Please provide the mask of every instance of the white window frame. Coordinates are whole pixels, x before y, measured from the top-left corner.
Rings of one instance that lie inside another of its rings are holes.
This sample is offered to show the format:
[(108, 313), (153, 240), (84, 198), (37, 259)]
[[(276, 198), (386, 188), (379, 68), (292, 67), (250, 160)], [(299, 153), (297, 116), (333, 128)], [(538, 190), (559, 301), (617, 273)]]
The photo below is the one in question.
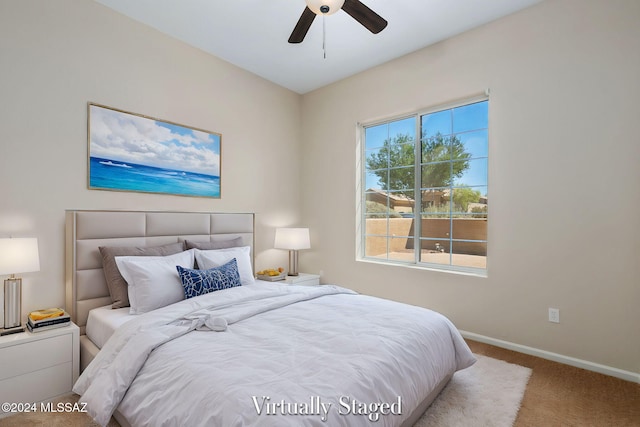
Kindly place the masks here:
[[(422, 179), (421, 154), (422, 131), (421, 116), (489, 100), (488, 91), (487, 93), (449, 103), (439, 105), (405, 114), (368, 122), (358, 123), (356, 134), (357, 138), (356, 221), (356, 260), (380, 264), (387, 264), (432, 270), (476, 275), (486, 277), (489, 266), (489, 235), (485, 241), (478, 241), (487, 244), (486, 264), (485, 268), (452, 265), (450, 257), (450, 264), (432, 263), (421, 261), (421, 221), (414, 221), (415, 226), (412, 236), (414, 240), (414, 261), (403, 261), (366, 256), (366, 196), (366, 145), (365, 136), (367, 128), (398, 121), (409, 118), (415, 118), (416, 124), (414, 145), (415, 151), (415, 160), (414, 167), (415, 175), (414, 194), (416, 194), (413, 211), (414, 219), (421, 215), (421, 207), (422, 196), (420, 191)], [(487, 125), (488, 145), (490, 145), (489, 120), (490, 114), (490, 103), (488, 103), (488, 116)], [(487, 231), (488, 233), (489, 210), (487, 204)], [(487, 162), (490, 160), (489, 147), (487, 147)], [(392, 237), (387, 229), (387, 242)], [(489, 176), (487, 176), (487, 194), (489, 190)], [(450, 233), (449, 242), (455, 241)], [(452, 218), (448, 219), (452, 222)]]

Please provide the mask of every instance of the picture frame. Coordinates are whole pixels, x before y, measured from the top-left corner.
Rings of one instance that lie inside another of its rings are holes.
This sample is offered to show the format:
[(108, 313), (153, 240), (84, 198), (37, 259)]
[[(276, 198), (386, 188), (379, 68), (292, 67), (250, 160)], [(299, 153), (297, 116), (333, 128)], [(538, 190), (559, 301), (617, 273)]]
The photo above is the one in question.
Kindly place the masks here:
[(125, 191), (221, 199), (221, 156), (222, 134), (179, 124), (94, 103), (88, 103), (88, 189), (114, 191)]

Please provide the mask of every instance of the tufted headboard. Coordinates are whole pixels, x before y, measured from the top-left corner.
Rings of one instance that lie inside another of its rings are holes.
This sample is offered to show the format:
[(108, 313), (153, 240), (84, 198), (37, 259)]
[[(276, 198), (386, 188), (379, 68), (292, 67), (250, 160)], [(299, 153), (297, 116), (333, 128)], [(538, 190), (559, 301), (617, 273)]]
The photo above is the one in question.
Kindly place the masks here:
[(73, 320), (80, 328), (80, 335), (84, 334), (89, 311), (94, 308), (109, 305), (111, 300), (102, 268), (102, 258), (98, 246), (155, 246), (187, 240), (200, 241), (213, 241), (242, 237), (244, 244), (251, 247), (251, 258), (253, 264), (254, 230), (254, 213), (212, 213), (178, 212), (108, 211), (69, 210), (66, 214), (65, 264), (66, 286), (66, 308)]

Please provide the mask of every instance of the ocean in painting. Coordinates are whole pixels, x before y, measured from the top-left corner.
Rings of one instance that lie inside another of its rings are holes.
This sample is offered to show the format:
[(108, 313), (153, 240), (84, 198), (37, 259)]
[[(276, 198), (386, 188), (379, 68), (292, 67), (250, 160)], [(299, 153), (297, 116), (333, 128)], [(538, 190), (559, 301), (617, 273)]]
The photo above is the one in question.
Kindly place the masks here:
[(90, 187), (95, 188), (156, 193), (161, 193), (190, 196), (220, 198), (220, 177), (176, 170), (165, 169), (151, 166), (141, 165), (102, 158), (90, 157)]

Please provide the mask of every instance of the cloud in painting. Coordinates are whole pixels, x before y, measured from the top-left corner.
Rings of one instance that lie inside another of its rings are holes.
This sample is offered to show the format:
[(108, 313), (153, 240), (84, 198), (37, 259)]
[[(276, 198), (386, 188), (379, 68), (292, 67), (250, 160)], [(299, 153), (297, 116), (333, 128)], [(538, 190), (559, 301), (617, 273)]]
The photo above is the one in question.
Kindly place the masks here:
[(105, 108), (91, 105), (90, 110), (90, 150), (91, 156), (123, 162), (216, 176), (220, 176), (220, 135), (209, 133)]

